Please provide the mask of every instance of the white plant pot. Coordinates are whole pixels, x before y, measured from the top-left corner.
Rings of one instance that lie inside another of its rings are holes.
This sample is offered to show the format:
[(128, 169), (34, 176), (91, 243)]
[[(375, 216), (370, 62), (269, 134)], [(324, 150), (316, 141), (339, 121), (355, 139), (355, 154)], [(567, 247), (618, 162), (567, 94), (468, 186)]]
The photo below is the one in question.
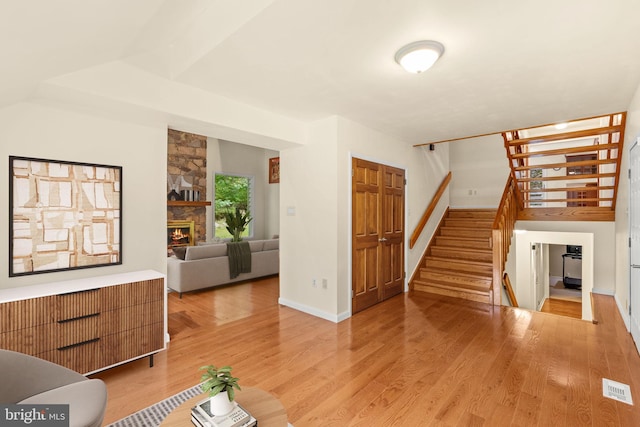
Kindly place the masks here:
[(212, 414), (216, 416), (222, 416), (227, 414), (232, 411), (234, 407), (233, 402), (229, 401), (228, 392), (225, 390), (210, 398), (210, 405)]

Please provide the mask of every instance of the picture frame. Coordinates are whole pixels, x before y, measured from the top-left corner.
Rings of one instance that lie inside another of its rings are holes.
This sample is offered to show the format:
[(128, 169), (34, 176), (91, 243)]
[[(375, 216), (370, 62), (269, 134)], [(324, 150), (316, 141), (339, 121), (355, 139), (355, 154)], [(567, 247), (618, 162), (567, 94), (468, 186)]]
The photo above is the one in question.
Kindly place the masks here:
[(122, 166), (9, 156), (9, 276), (11, 277), (122, 264)]
[(275, 183), (279, 183), (280, 181), (280, 159), (279, 157), (269, 158), (269, 163), (268, 167), (269, 173), (269, 182), (270, 184)]

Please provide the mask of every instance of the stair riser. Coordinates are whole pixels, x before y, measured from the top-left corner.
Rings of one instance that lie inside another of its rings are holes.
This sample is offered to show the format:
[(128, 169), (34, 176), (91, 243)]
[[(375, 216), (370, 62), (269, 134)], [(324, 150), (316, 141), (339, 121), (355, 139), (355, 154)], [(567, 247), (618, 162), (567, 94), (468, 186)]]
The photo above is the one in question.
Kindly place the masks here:
[(479, 266), (472, 264), (467, 264), (463, 262), (444, 261), (434, 260), (429, 259), (424, 262), (425, 268), (431, 268), (448, 269), (455, 270), (463, 272), (469, 272), (475, 274), (486, 276), (492, 276), (492, 266)]
[(435, 294), (448, 296), (453, 297), (484, 303), (490, 304), (492, 303), (490, 295), (485, 295), (473, 294), (465, 292), (452, 289), (447, 289), (425, 285), (419, 284), (415, 284), (414, 289), (416, 291), (426, 292)]
[(491, 235), (491, 230), (487, 230), (468, 228), (470, 229), (456, 228), (446, 228), (440, 228), (440, 236), (461, 237), (486, 238), (489, 238)]
[(449, 275), (431, 271), (422, 270), (420, 273), (420, 279), (427, 282), (432, 281), (436, 281), (442, 283), (446, 283), (454, 287), (458, 285), (466, 285), (483, 287), (487, 287), (491, 284), (492, 280), (490, 277), (483, 279), (460, 276)]
[(458, 239), (450, 237), (438, 236), (440, 237), (436, 237), (436, 246), (444, 246), (464, 248), (477, 249), (491, 249), (489, 239), (481, 240), (468, 240)]
[(489, 219), (493, 221), (495, 217), (497, 212), (496, 210), (482, 211), (474, 211), (458, 210), (450, 209), (448, 214), (448, 218), (470, 218), (485, 219)]
[(472, 228), (491, 229), (493, 224), (493, 220), (464, 219), (451, 219), (445, 219), (444, 225), (448, 227), (457, 227)]
[(446, 258), (450, 258), (462, 260), (479, 261), (488, 262), (492, 262), (493, 256), (492, 252), (467, 252), (459, 251), (455, 248), (439, 247), (431, 247), (431, 254), (434, 256)]

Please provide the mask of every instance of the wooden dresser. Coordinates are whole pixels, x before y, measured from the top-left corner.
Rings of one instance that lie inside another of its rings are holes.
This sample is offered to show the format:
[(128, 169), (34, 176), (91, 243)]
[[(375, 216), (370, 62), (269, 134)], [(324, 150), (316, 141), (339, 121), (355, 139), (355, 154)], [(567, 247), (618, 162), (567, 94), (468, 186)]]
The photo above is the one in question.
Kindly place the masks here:
[(166, 348), (167, 335), (167, 302), (165, 276), (155, 271), (143, 271), (0, 290), (0, 348), (18, 351), (60, 364), (83, 374), (89, 374), (142, 357), (149, 356)]

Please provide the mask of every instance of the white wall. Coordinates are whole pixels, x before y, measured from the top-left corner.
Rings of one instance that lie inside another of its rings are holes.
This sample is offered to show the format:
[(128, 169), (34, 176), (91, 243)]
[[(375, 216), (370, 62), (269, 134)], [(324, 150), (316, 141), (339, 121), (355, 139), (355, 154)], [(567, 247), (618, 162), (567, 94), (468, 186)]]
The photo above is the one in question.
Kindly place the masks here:
[(628, 109), (627, 114), (623, 155), (620, 167), (620, 177), (616, 205), (615, 236), (615, 251), (616, 257), (615, 280), (615, 299), (625, 324), (629, 327), (629, 299), (630, 269), (628, 237), (629, 239), (629, 181), (626, 176), (629, 168), (629, 151), (633, 144), (640, 135), (640, 87), (639, 85)]
[[(613, 222), (561, 221), (517, 221), (515, 228), (517, 229), (533, 231), (577, 233), (593, 233), (594, 249), (594, 279), (593, 292), (608, 295), (613, 295), (615, 291), (615, 239), (614, 230), (615, 226)], [(554, 240), (545, 243), (564, 244), (575, 244), (570, 241)]]
[[(337, 119), (333, 117), (311, 124), (307, 145), (280, 151), (281, 178), (280, 189), (280, 303), (329, 320), (338, 321), (337, 298), (337, 251), (338, 239), (349, 239), (347, 235), (340, 236), (338, 230), (338, 175), (336, 158), (337, 148)], [(311, 286), (313, 277), (319, 280), (326, 279), (328, 284), (327, 289)]]
[[(268, 158), (278, 156), (278, 152), (242, 144), (211, 138), (207, 138), (207, 189), (211, 188), (211, 196), (210, 200), (214, 200), (213, 194), (215, 174), (220, 173), (254, 176), (253, 206), (252, 210), (254, 239), (260, 239), (270, 238), (275, 234), (279, 234), (279, 197), (278, 184), (268, 184)], [(207, 239), (211, 240), (213, 236), (213, 206), (208, 211)]]
[[(8, 176), (8, 156), (14, 155), (66, 161), (86, 162), (119, 166), (123, 166), (122, 183), (123, 196), (122, 215), (123, 226), (122, 249), (122, 265), (8, 278), (8, 244), (0, 244), (0, 277), (4, 278), (0, 283), (0, 288), (7, 288), (149, 269), (166, 273), (166, 203), (167, 131), (165, 126), (142, 125), (30, 103), (20, 103), (0, 110), (0, 156), (3, 160), (0, 164), (0, 187), (6, 191), (9, 187)], [(0, 209), (0, 223), (9, 224), (8, 205), (4, 204), (5, 208)]]
[[(351, 311), (351, 158), (357, 157), (403, 168), (407, 174), (405, 241), (409, 236), (448, 170), (449, 157), (447, 145), (439, 145), (433, 153), (339, 117), (332, 117), (317, 122), (311, 127), (307, 145), (281, 151), (281, 274), (281, 303), (333, 321), (339, 321), (349, 316)], [(448, 202), (447, 193), (414, 249), (406, 251), (406, 265), (408, 278), (415, 267)], [(318, 280), (327, 279), (327, 289), (311, 287), (314, 278)]]
[(510, 171), (503, 140), (500, 134), (435, 145), (438, 149), (442, 145), (450, 146), (450, 151), (452, 178), (450, 185), (451, 206), (461, 208), (465, 207), (476, 208), (498, 208)]

